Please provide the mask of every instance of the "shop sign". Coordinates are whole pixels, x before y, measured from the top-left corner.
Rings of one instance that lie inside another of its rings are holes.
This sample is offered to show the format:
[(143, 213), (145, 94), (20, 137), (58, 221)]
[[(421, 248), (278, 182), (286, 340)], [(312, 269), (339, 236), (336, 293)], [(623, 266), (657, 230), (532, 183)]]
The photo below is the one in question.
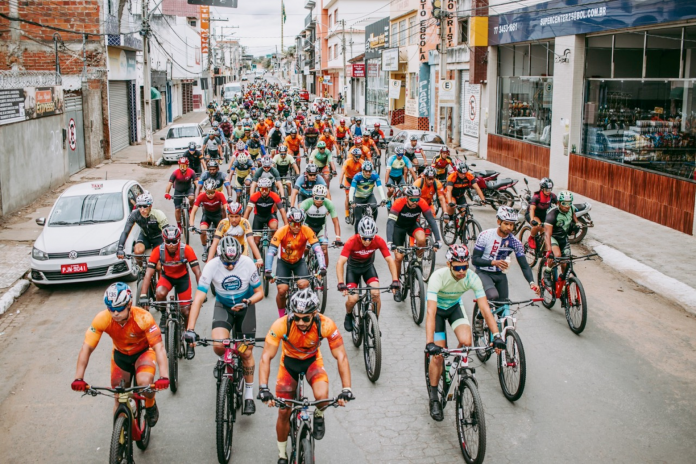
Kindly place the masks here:
[(552, 103), (553, 91), (553, 81), (548, 81), (543, 83), (543, 99), (542, 103), (544, 108), (551, 108)]
[(352, 66), (352, 76), (358, 78), (364, 78), (365, 76), (365, 64), (363, 63), (354, 63)]
[(389, 47), (389, 17), (386, 17), (366, 26), (365, 29), (365, 58), (368, 59), (380, 58), (380, 49)]
[(109, 77), (110, 80), (134, 80), (137, 78), (136, 59), (136, 52), (108, 47)]
[(479, 134), (480, 106), (481, 85), (465, 83), (464, 101), (461, 102), (464, 107), (462, 122), (462, 130), (463, 134), (471, 137), (478, 138)]
[(310, 71), (310, 69), (308, 65), (305, 65), (303, 69), (303, 74), (305, 75), (309, 75)]
[(419, 5), (418, 18), (419, 26), (418, 45), (419, 61), (422, 63), (428, 61), (429, 50), (435, 50), (439, 42), (438, 26), (431, 21), (432, 17), (431, 14), (432, 6), (430, 0), (420, 0)]
[(454, 103), (455, 99), (455, 80), (441, 80), (439, 83), (439, 97), (440, 103)]
[(201, 54), (208, 54), (209, 51), (208, 46), (209, 41), (210, 21), (209, 23), (210, 15), (210, 6), (200, 6), (201, 30)]
[(489, 16), (489, 45), (495, 45), (604, 31), (647, 26), (696, 18), (696, 9), (692, 0), (644, 1), (609, 0), (601, 2), (570, 0), (555, 0), (520, 9), (504, 14)]
[(398, 71), (399, 65), (399, 48), (390, 48), (382, 51), (382, 71)]
[(55, 115), (63, 113), (63, 89), (59, 86), (52, 87), (28, 87), (16, 89), (0, 89), (0, 125), (6, 124)]
[(367, 64), (367, 77), (379, 77), (380, 75), (380, 64), (377, 62), (372, 62)]
[(422, 63), (419, 70), (418, 91), (418, 117), (429, 117), (430, 109), (430, 69), (429, 65)]
[(211, 6), (218, 7), (237, 8), (238, 0), (187, 0), (187, 4), (198, 5), (207, 5), (208, 9)]
[(455, 36), (456, 28), (455, 20), (456, 14), (455, 15), (456, 5), (455, 0), (444, 0), (443, 5), (445, 10), (450, 13), (445, 21), (445, 33), (446, 47), (451, 48), (456, 45), (454, 40)]
[(418, 117), (418, 100), (416, 99), (406, 99), (405, 108), (405, 113), (406, 115), (414, 117)]
[(393, 99), (397, 99), (400, 97), (401, 89), (401, 81), (397, 79), (390, 79), (389, 82), (389, 91), (388, 98)]

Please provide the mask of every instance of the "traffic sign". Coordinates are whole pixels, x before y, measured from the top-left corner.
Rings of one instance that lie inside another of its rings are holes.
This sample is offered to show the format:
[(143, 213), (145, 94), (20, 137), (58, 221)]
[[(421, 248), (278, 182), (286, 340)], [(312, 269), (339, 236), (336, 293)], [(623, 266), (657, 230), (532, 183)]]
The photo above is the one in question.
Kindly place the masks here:
[(75, 121), (72, 117), (69, 122), (68, 133), (69, 145), (72, 151), (76, 151), (77, 140), (76, 125)]

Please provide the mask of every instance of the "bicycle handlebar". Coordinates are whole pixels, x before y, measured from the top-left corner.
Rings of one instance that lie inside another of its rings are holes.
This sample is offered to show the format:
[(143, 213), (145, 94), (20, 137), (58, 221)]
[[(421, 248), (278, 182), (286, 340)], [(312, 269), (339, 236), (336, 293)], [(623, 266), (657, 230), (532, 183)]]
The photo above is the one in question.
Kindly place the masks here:
[(229, 338), (223, 339), (212, 339), (202, 338), (197, 340), (196, 344), (202, 346), (207, 346), (211, 343), (217, 343), (224, 344), (226, 343), (231, 344), (240, 343), (245, 344), (249, 346), (254, 346), (256, 343), (256, 339), (250, 339), (246, 338), (238, 339)]
[(595, 256), (598, 256), (598, 253), (593, 253), (583, 256), (569, 256), (553, 257), (553, 260), (556, 261), (560, 262), (565, 261), (588, 260)]
[(158, 391), (154, 388), (154, 384), (143, 386), (135, 386), (126, 388), (120, 387), (97, 387), (89, 385), (85, 391), (85, 395), (97, 396), (99, 394), (104, 394), (100, 391), (106, 391), (115, 394), (122, 394), (130, 392), (141, 391), (148, 393), (154, 392)]
[(164, 306), (171, 303), (186, 304), (191, 304), (193, 300), (194, 299), (180, 300), (168, 300), (160, 301), (149, 299), (148, 301), (147, 299), (149, 307), (150, 306)]
[(306, 398), (302, 401), (297, 400), (287, 399), (278, 398), (274, 396), (273, 401), (276, 403), (275, 406), (281, 408), (288, 408), (288, 405), (294, 405), (294, 408), (301, 408), (315, 406), (329, 402), (325, 407), (338, 407), (338, 398), (330, 398), (323, 400), (308, 401)]
[[(440, 354), (444, 357), (460, 357), (467, 356), (470, 351), (491, 351), (495, 348), (488, 346), (486, 347), (462, 347), (453, 349), (449, 349), (443, 348)], [(424, 350), (425, 353), (428, 353), (428, 350)]]
[(537, 302), (543, 301), (543, 298), (533, 298), (528, 300), (513, 302), (509, 300), (510, 299), (497, 301), (489, 300), (488, 303), (495, 306), (511, 305), (526, 305), (524, 306), (532, 305)]

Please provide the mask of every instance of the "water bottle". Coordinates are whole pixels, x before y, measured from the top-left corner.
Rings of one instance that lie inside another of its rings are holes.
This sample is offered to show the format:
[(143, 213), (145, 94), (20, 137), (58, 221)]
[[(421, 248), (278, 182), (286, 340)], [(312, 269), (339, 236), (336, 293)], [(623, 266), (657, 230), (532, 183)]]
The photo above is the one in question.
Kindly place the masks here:
[(508, 273), (512, 261), (511, 259), (511, 255), (508, 255), (505, 259), (504, 261), (507, 263), (508, 267), (503, 269), (501, 269), (503, 274), (507, 274), (507, 271)]
[(451, 364), (452, 364), (451, 361), (447, 361), (444, 368), (445, 370), (445, 380), (447, 384), (450, 384), (452, 380), (451, 373), (450, 374)]

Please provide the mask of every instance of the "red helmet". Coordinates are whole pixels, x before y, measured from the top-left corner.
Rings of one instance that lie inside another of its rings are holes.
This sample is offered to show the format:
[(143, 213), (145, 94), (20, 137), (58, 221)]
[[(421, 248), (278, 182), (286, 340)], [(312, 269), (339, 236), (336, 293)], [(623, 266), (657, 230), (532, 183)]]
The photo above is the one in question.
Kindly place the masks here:
[(181, 232), (179, 228), (175, 225), (166, 225), (162, 230), (162, 236), (165, 243), (170, 244), (177, 244), (180, 242)]
[(189, 165), (189, 161), (187, 157), (180, 157), (178, 161), (178, 164), (181, 165)]
[(243, 210), (243, 208), (241, 204), (235, 201), (228, 203), (227, 208), (228, 214), (233, 215), (241, 215)]
[(357, 137), (356, 136), (354, 141), (356, 145), (359, 145), (363, 143), (362, 137), (358, 137), (360, 136)]
[(375, 122), (374, 124), (374, 128), (378, 128), (380, 127), (380, 123), (379, 122)]
[(342, 119), (338, 122), (342, 125), (345, 125), (345, 119)]

